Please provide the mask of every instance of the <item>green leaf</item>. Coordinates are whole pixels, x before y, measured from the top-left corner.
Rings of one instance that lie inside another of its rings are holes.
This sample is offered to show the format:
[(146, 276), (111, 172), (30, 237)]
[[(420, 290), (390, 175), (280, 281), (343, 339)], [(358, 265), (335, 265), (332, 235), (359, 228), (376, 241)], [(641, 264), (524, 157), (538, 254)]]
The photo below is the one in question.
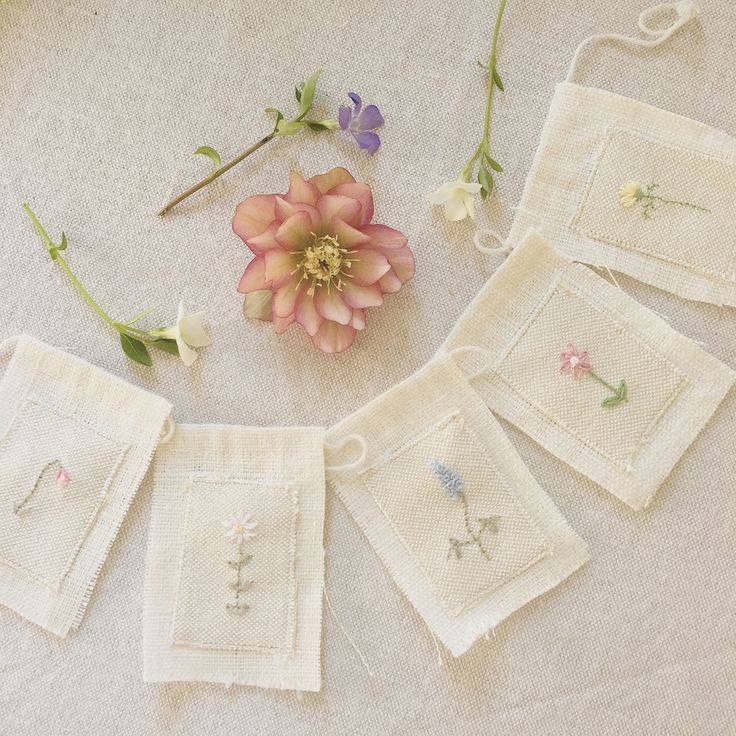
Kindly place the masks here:
[(64, 232), (62, 230), (61, 237), (61, 242), (57, 247), (57, 249), (61, 251), (66, 249), (68, 244), (66, 236)]
[(481, 199), (484, 200), (489, 196), (493, 189), (494, 182), (492, 176), (488, 170), (484, 165), (481, 165), (478, 174), (478, 181), (481, 185)]
[(303, 116), (311, 109), (315, 95), (317, 83), (322, 70), (317, 70), (300, 87), (300, 106), (299, 110), (300, 116)]
[(298, 121), (289, 121), (282, 119), (277, 123), (274, 134), (278, 136), (285, 136), (294, 135), (300, 132), (303, 128), (305, 124)]
[(301, 101), (302, 93), (299, 87), (297, 86), (294, 91), (295, 91), (295, 96), (298, 103)]
[(172, 339), (160, 339), (150, 343), (151, 346), (159, 350), (175, 355), (179, 355), (179, 350), (176, 341)]
[(487, 153), (485, 153), (484, 157), (489, 166), (495, 171), (500, 173), (503, 172), (503, 167), (497, 162)]
[(329, 126), (322, 123), (316, 122), (311, 122), (307, 124), (310, 129), (314, 131), (318, 131), (329, 130)]
[(494, 67), (493, 74), (493, 82), (498, 89), (503, 92), (504, 90), (504, 86), (502, 81), (496, 69)]
[(283, 114), (280, 110), (270, 107), (265, 109), (265, 112), (274, 116), (274, 126), (273, 133), (275, 134), (281, 121), (285, 118)]
[(152, 366), (152, 360), (144, 343), (124, 333), (120, 333), (120, 338), (121, 346), (125, 354), (132, 360), (143, 365), (148, 366)]
[(220, 168), (222, 164), (220, 154), (213, 148), (209, 146), (201, 146), (193, 153), (201, 155), (204, 155), (211, 159), (215, 165), (216, 168)]

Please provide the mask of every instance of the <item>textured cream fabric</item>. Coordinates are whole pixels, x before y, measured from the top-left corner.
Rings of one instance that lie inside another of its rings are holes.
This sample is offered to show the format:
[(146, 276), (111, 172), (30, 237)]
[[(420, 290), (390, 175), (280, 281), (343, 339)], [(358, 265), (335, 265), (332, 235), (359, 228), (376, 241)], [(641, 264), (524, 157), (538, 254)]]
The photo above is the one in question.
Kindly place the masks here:
[[(146, 0), (0, 1), (0, 334), (33, 333), (172, 401), (177, 421), (265, 425), (333, 425), (426, 364), (499, 262), (472, 249), (472, 224), (449, 225), (425, 200), (429, 191), (456, 174), (482, 131), (484, 79), (476, 60), (486, 55), (497, 5), (484, 0), (426, 0), (414, 3), (313, 0), (274, 2)], [(322, 692), (299, 700), (295, 693), (197, 683), (146, 684), (141, 678), (144, 564), (151, 507), (152, 473), (143, 484), (108, 557), (79, 631), (60, 641), (0, 607), (0, 730), (17, 736), (241, 734), (311, 736), (502, 733), (511, 736), (652, 736), (729, 735), (736, 729), (734, 648), (736, 497), (732, 489), (735, 401), (732, 393), (660, 488), (655, 504), (637, 514), (501, 420), (516, 450), (572, 527), (590, 544), (592, 561), (556, 589), (523, 607), (462, 657), (439, 664), (429, 631), (397, 587), (340, 500), (329, 491), (326, 501), (327, 590), (335, 614), (376, 674), (371, 679), (328, 610), (325, 614)], [(285, 191), (287, 167), (316, 173), (341, 164), (374, 187), (377, 219), (406, 232), (417, 255), (417, 276), (379, 309), (367, 311), (368, 328), (342, 357), (322, 356), (295, 328), (276, 338), (268, 325), (243, 322), (235, 287), (248, 257), (228, 226), (236, 203), (250, 193)], [(507, 91), (494, 97), (492, 150), (506, 170), (496, 178), (497, 192), (479, 211), (479, 222), (508, 233), (554, 93), (580, 40), (601, 31), (636, 32), (636, 16), (651, 0), (510, 0), (501, 32), (498, 65)], [(726, 0), (701, 0), (703, 19), (654, 52), (625, 53), (611, 44), (582, 59), (580, 82), (629, 96), (735, 134), (736, 5)], [(272, 144), (168, 219), (153, 214), (170, 193), (208, 171), (209, 161), (190, 153), (206, 142), (230, 157), (266, 132), (263, 106), (289, 106), (292, 84), (318, 67), (324, 70), (318, 98), (328, 114), (350, 88), (380, 105), (384, 115), (383, 148), (370, 160), (341, 134)], [(191, 309), (204, 308), (213, 343), (191, 370), (162, 354), (152, 370), (132, 365), (122, 356), (114, 334), (95, 320), (49, 259), (19, 207), (28, 199), (54, 237), (64, 227), (70, 240), (67, 256), (95, 297), (117, 318), (154, 305), (161, 323), (170, 323), (181, 297)], [(683, 300), (616, 273), (622, 288), (731, 367), (736, 367), (736, 312)]]
[[(576, 260), (621, 271), (645, 282), (691, 299), (736, 307), (736, 139), (709, 126), (607, 91), (566, 82), (558, 85), (508, 241), (516, 244), (531, 226), (539, 229), (563, 252)], [(690, 203), (706, 210), (654, 200), (654, 207), (645, 218), (641, 204), (625, 209), (619, 201), (618, 190), (629, 182), (656, 186), (652, 193), (662, 198)], [(693, 32), (690, 25), (679, 33)]]
[[(321, 638), (324, 555), (323, 538), (325, 485), (322, 428), (254, 428), (218, 425), (178, 425), (172, 441), (160, 449), (155, 461), (154, 498), (147, 559), (144, 616), (144, 676), (147, 681), (194, 680), (308, 691), (321, 689)], [(225, 535), (234, 523), (256, 523), (249, 535), (234, 542)]]
[[(588, 559), (586, 548), (524, 466), (495, 420), (449, 356), (443, 356), (331, 428), (327, 436), (328, 478), (404, 594), (412, 602), (436, 636), (457, 656), (518, 608), (558, 584)], [(437, 463), (453, 476), (456, 497), (451, 498), (438, 476)], [(356, 443), (364, 451), (353, 460)]]
[[(535, 231), (530, 231), (481, 291), (454, 327), (443, 348), (446, 352), (473, 345), (477, 351), (467, 363), (473, 384), (489, 408), (527, 433), (558, 457), (637, 510), (648, 506), (662, 482), (711, 417), (736, 380), (736, 373), (672, 329), (665, 321), (590, 270), (563, 257)], [(595, 374), (614, 388), (624, 381), (628, 398), (614, 407), (602, 406), (611, 390), (587, 375), (577, 379), (560, 370), (560, 356), (569, 344), (587, 352)]]
[[(94, 367), (83, 360), (25, 335), (8, 341), (3, 352), (13, 352), (0, 382), (0, 603), (59, 636), (66, 636), (70, 629), (79, 626), (102, 565), (149, 464), (171, 407), (167, 402)], [(68, 473), (68, 485), (59, 487), (55, 474), (62, 468)]]

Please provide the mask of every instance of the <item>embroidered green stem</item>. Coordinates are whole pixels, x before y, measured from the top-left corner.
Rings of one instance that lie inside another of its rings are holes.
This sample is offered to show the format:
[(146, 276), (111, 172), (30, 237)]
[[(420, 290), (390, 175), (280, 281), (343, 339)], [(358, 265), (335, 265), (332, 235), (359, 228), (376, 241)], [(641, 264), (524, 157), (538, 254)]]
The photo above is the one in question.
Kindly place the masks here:
[(608, 397), (602, 401), (601, 406), (609, 408), (624, 402), (627, 401), (627, 386), (625, 380), (621, 380), (617, 388), (613, 386), (592, 370), (588, 371), (589, 376), (605, 387), (611, 392), (612, 396)]
[(649, 218), (656, 209), (655, 202), (659, 202), (687, 208), (708, 213), (712, 210), (700, 205), (682, 200), (665, 197), (654, 194), (655, 189), (659, 186), (655, 181), (644, 186), (636, 182), (628, 182), (619, 189), (619, 199), (622, 206), (627, 208), (637, 205), (642, 205), (642, 218)]
[(242, 581), (242, 568), (252, 561), (252, 555), (245, 553), (245, 541), (240, 541), (238, 549), (238, 560), (234, 560), (228, 561), (229, 566), (237, 571), (236, 581), (230, 585), (234, 592), (234, 601), (226, 605), (227, 610), (237, 613), (244, 613), (251, 607), (245, 602), (241, 601), (241, 595), (249, 589), (253, 581)]
[(464, 524), (468, 537), (462, 540), (452, 537), (449, 538), (450, 548), (447, 555), (448, 559), (454, 554), (456, 559), (462, 559), (462, 548), (468, 546), (476, 546), (480, 554), (486, 559), (490, 561), (491, 556), (485, 547), (482, 540), (482, 535), (486, 532), (496, 533), (498, 530), (498, 522), (501, 517), (495, 516), (477, 518), (478, 525), (477, 530), (471, 522), (467, 500), (463, 492), (458, 492), (454, 498), (461, 501), (463, 509), (463, 516)]

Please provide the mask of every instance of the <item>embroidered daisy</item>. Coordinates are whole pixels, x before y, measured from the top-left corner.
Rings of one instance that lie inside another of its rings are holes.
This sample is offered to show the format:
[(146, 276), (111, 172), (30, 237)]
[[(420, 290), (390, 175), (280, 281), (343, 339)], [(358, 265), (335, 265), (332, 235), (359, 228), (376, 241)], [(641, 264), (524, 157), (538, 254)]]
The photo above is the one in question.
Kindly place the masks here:
[(231, 541), (238, 544), (255, 536), (255, 530), (257, 523), (248, 512), (242, 512), (231, 515), (221, 523), (225, 529), (225, 537)]
[(574, 379), (580, 379), (592, 369), (588, 352), (571, 343), (568, 344), (560, 355), (560, 372), (571, 375)]
[(636, 205), (644, 196), (640, 183), (635, 181), (631, 181), (624, 184), (618, 191), (619, 201), (623, 207), (628, 208)]

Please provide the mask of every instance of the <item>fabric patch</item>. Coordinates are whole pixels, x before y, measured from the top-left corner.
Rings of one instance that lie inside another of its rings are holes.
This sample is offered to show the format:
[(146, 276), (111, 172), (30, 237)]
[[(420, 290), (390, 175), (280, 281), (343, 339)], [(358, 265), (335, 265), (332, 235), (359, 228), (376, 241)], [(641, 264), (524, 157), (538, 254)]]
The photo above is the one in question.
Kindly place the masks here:
[(155, 462), (154, 493), (146, 570), (144, 613), (144, 680), (149, 681), (205, 681), (317, 692), (321, 687), (320, 660), (324, 551), (323, 546), (324, 492), (323, 430), (316, 428), (255, 428), (215, 425), (178, 425), (172, 441), (161, 448)]
[[(588, 559), (584, 543), (575, 535), (525, 467), (495, 419), (489, 413), (449, 355), (431, 361), (419, 371), (328, 431), (327, 473), (329, 481), (401, 589), (427, 623), (431, 631), (457, 656), (463, 654), (475, 641), (524, 604), (558, 584)], [(356, 446), (362, 444), (365, 452), (355, 459)]]
[[(183, 550), (173, 620), (173, 644), (218, 649), (260, 650), (287, 653), (293, 649), (295, 617), (295, 548), (298, 503), (295, 489), (236, 480), (195, 476), (191, 478), (187, 495)], [(236, 530), (245, 528), (237, 515), (238, 509), (248, 509), (246, 515), (257, 525), (246, 535)]]
[[(543, 535), (513, 494), (506, 480), (465, 425), (462, 415), (454, 413), (403, 447), (385, 463), (364, 472), (363, 479), (376, 502), (427, 579), (438, 599), (453, 615), (524, 570), (551, 550)], [(437, 477), (437, 469), (455, 476), (445, 487)], [(462, 489), (457, 485), (462, 475)]]
[[(585, 267), (568, 261), (533, 231), (512, 252), (461, 317), (441, 351), (451, 351), (469, 345), (484, 358), (459, 361), (488, 407), (530, 435), (550, 452), (636, 509), (646, 508), (666, 476), (715, 411), (734, 381), (734, 373), (641, 305)], [(570, 366), (572, 357), (584, 363)]]
[(13, 353), (0, 384), (0, 603), (62, 638), (80, 624), (102, 565), (156, 449), (171, 406), (164, 400), (111, 375), (74, 356), (27, 336), (18, 336), (5, 344)]
[[(613, 128), (606, 133), (600, 154), (572, 224), (573, 228), (591, 239), (600, 240), (711, 276), (725, 280), (734, 280), (734, 250), (736, 246), (736, 162), (687, 150), (625, 129)], [(619, 192), (628, 183), (629, 192)]]
[[(30, 398), (22, 404), (0, 445), (0, 563), (10, 566), (37, 583), (57, 592), (103, 502), (114, 474), (127, 448), (49, 406)], [(65, 482), (58, 482), (62, 478), (69, 477)]]
[(540, 230), (560, 252), (574, 260), (622, 272), (644, 282), (689, 299), (736, 307), (736, 138), (694, 120), (603, 90), (565, 82), (557, 87), (507, 242), (518, 245), (531, 227)]

